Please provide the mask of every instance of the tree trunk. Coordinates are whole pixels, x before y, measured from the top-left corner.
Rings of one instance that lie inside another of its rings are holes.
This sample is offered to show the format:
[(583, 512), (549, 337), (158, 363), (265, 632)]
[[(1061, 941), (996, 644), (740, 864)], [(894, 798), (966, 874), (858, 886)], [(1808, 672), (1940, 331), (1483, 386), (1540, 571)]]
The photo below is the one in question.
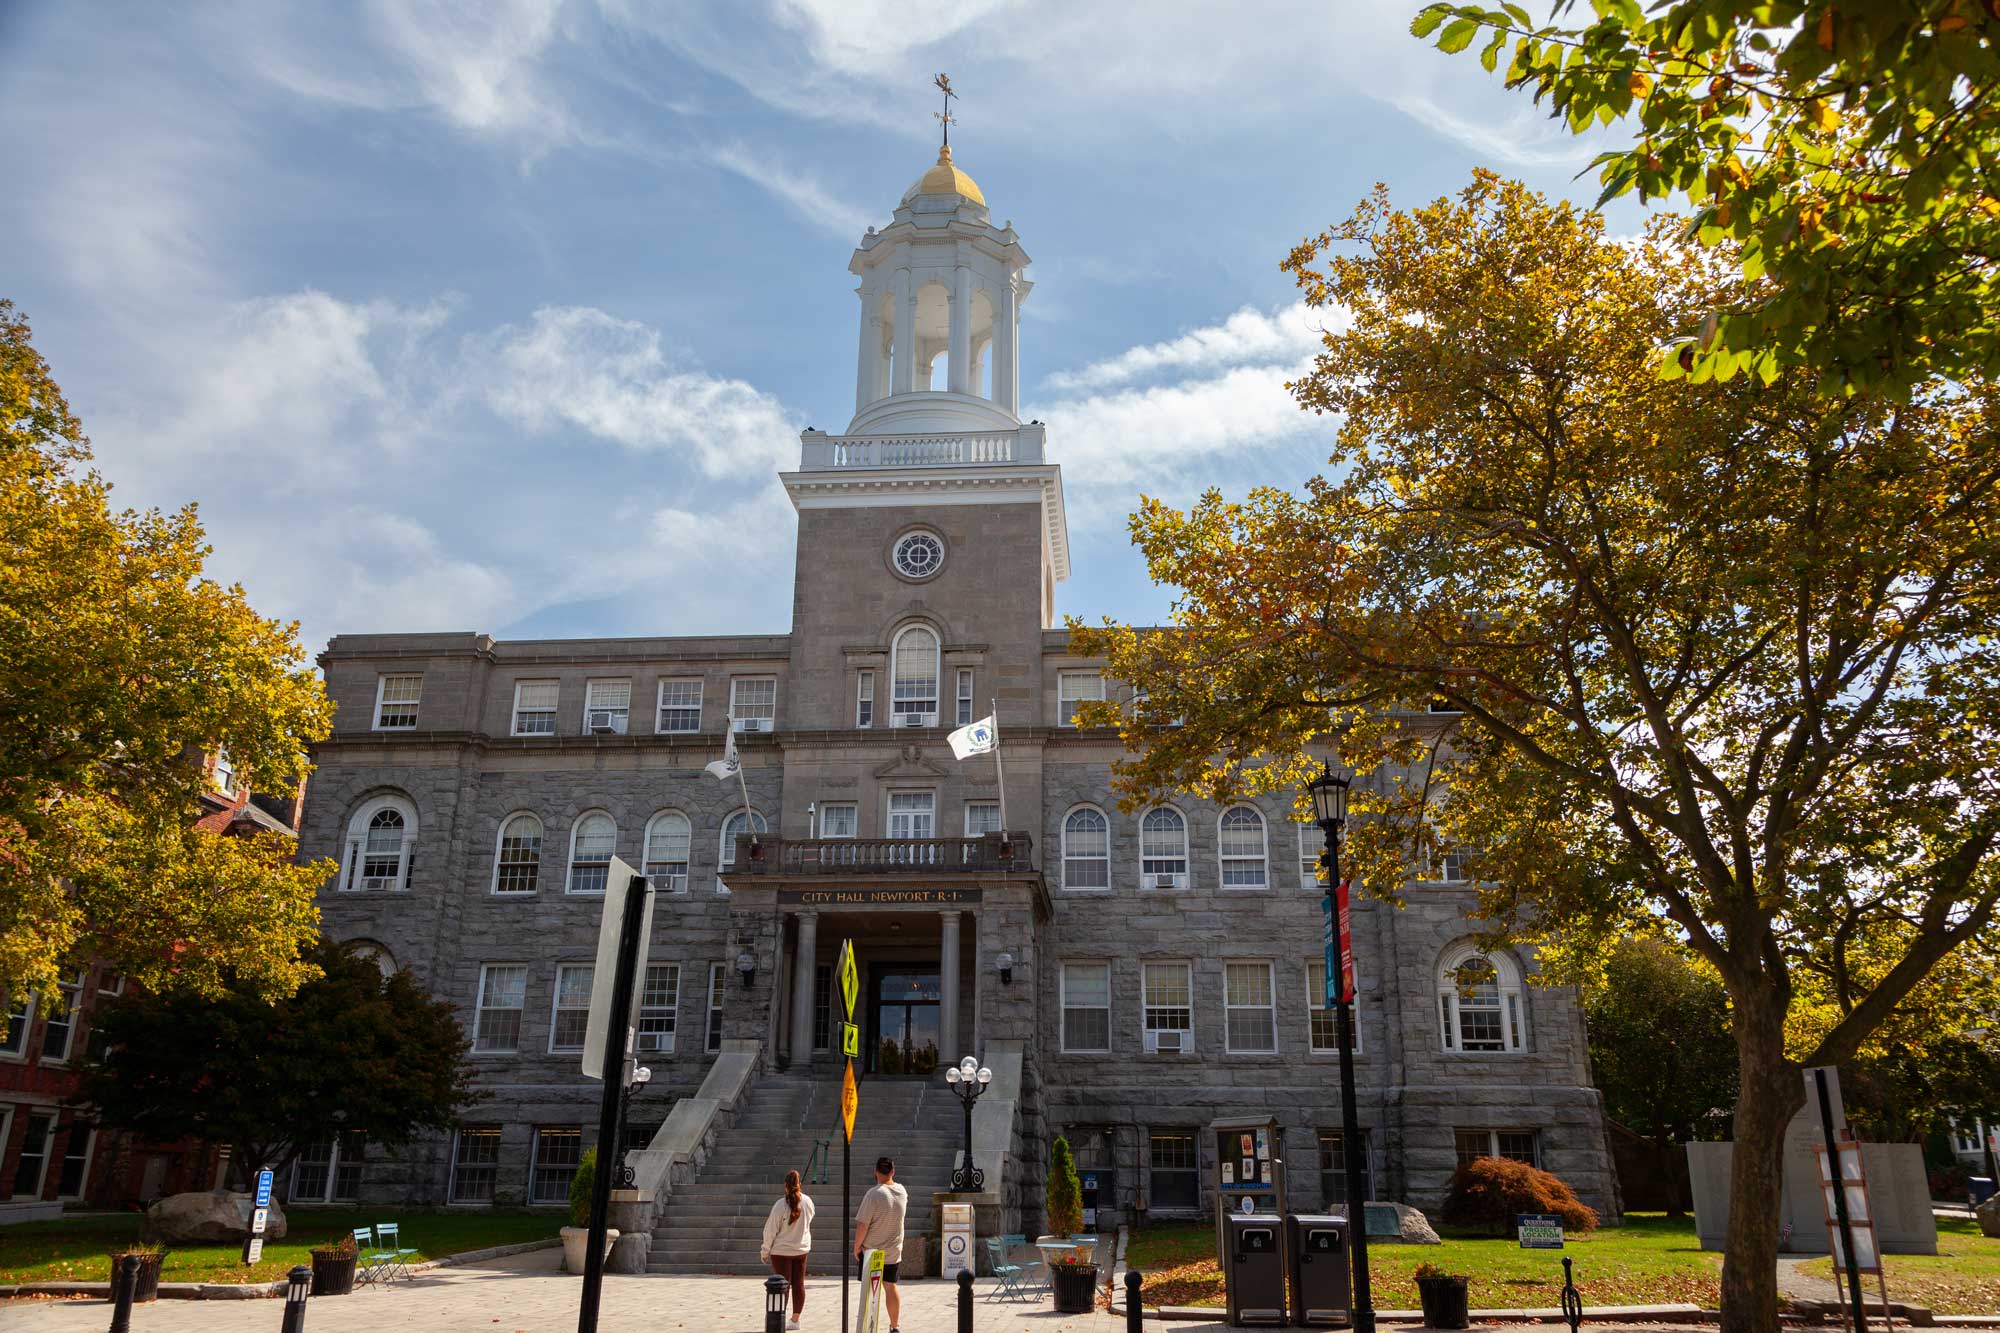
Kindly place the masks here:
[(1675, 1169), (1673, 1145), (1670, 1129), (1658, 1125), (1654, 1137), (1656, 1162), (1665, 1194), (1666, 1214), (1669, 1219), (1679, 1219), (1685, 1216), (1684, 1191), (1681, 1172)]
[(1783, 1048), (1784, 1002), (1768, 990), (1758, 995), (1737, 998), (1733, 1020), (1740, 1065), (1740, 1088), (1734, 1123), (1729, 1222), (1721, 1282), (1720, 1333), (1775, 1333), (1778, 1328), (1778, 1294), (1776, 1280), (1783, 1174), (1783, 1140), (1788, 1123), (1804, 1101), (1803, 1085), (1796, 1069), (1786, 1061)]

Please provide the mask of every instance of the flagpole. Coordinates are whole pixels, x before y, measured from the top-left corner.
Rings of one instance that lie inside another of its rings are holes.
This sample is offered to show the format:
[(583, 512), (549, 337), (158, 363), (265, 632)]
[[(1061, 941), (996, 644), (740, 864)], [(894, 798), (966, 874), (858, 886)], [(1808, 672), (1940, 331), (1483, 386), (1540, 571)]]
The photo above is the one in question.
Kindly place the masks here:
[(990, 697), (990, 704), (994, 730), (993, 747), (999, 796), (999, 814), (1003, 844), (1010, 842), (1010, 829), (1007, 821), (1005, 784), (998, 724), (997, 697)]

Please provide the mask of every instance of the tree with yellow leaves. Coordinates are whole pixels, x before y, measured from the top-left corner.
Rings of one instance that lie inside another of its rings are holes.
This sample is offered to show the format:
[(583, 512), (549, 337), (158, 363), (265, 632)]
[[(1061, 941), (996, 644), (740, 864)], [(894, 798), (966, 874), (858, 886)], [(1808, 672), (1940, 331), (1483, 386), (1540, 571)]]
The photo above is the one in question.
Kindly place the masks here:
[(56, 994), (58, 978), (93, 957), (106, 958), (150, 990), (217, 994), (228, 977), (270, 994), (287, 994), (312, 971), (299, 952), (316, 937), (314, 893), (330, 864), (295, 865), (292, 841), (278, 836), (222, 837), (193, 828), (204, 779), (199, 756), (226, 747), (241, 780), (260, 791), (292, 791), (308, 772), (307, 747), (328, 731), (331, 710), (296, 641), (296, 629), (258, 617), (238, 589), (202, 577), (207, 548), (192, 505), (176, 513), (113, 511), (107, 482), (90, 470), (87, 440), (11, 302), (0, 301), (0, 995)]
[[(1728, 1333), (1775, 1329), (1781, 1135), (1804, 1098), (1800, 1065), (1847, 1062), (1954, 950), (1993, 936), (2000, 696), (1995, 675), (2000, 459), (1989, 446), (2000, 401), (1983, 381), (1915, 391), (1907, 402), (1821, 393), (1809, 372), (1665, 382), (1657, 358), (1744, 281), (1727, 250), (1683, 245), (1669, 220), (1632, 245), (1607, 241), (1595, 216), (1481, 172), (1460, 196), (1397, 212), (1380, 189), (1347, 222), (1305, 242), (1285, 261), (1312, 305), (1349, 316), (1292, 391), (1303, 407), (1340, 418), (1330, 471), (1297, 493), (1260, 488), (1239, 503), (1211, 492), (1185, 513), (1148, 499), (1132, 526), (1155, 579), (1177, 590), (1172, 630), (1076, 627), (1074, 645), (1135, 686), (1136, 705), (1094, 705), (1097, 721), (1117, 720), (1132, 752), (1117, 774), (1126, 797), (1293, 789), (1330, 752), (1358, 773), (1347, 864), (1368, 893), (1396, 897), (1418, 857), (1455, 849), (1475, 878), (1484, 930), (1537, 948), (1551, 978), (1583, 980), (1616, 938), (1663, 931), (1693, 951), (1727, 988), (1741, 1076), (1722, 1311)], [(1845, 997), (1817, 1040), (1786, 1049), (1802, 972), (1845, 976)], [(1889, 966), (1852, 967), (1852, 941), (1894, 935)]]

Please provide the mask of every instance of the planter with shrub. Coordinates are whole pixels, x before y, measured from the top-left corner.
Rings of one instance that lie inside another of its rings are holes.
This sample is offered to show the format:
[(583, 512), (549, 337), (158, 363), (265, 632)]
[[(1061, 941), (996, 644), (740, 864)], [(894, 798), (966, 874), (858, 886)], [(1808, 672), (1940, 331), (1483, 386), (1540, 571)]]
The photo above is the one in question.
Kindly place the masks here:
[[(1082, 1223), (1081, 1184), (1067, 1139), (1059, 1136), (1054, 1141), (1046, 1193), (1045, 1216), (1051, 1232), (1042, 1241), (1068, 1241), (1080, 1232)], [(1058, 1313), (1089, 1313), (1094, 1309), (1098, 1270), (1087, 1246), (1066, 1252), (1051, 1251), (1050, 1273), (1053, 1302)]]
[(164, 1245), (141, 1243), (114, 1249), (110, 1255), (112, 1291), (115, 1295), (124, 1258), (129, 1255), (138, 1257), (140, 1261), (133, 1298), (135, 1303), (153, 1302), (157, 1300), (163, 1262), (168, 1252)]
[[(569, 1192), (570, 1225), (559, 1230), (563, 1246), (565, 1272), (581, 1275), (586, 1267), (591, 1202), (597, 1163), (597, 1152), (594, 1148), (583, 1153)], [(615, 1228), (606, 1228), (604, 1254), (607, 1260), (620, 1233)]]
[(353, 1234), (344, 1234), (310, 1250), (312, 1275), (310, 1296), (350, 1295), (354, 1286), (359, 1255)]
[(1469, 1281), (1466, 1275), (1448, 1274), (1433, 1264), (1425, 1263), (1416, 1268), (1414, 1275), (1422, 1306), (1424, 1327), (1433, 1329), (1462, 1330), (1469, 1326)]
[(1461, 1166), (1451, 1178), (1440, 1216), (1446, 1226), (1499, 1237), (1512, 1235), (1517, 1214), (1552, 1214), (1560, 1217), (1567, 1233), (1584, 1234), (1598, 1227), (1598, 1214), (1582, 1203), (1559, 1177), (1519, 1161), (1483, 1156)]

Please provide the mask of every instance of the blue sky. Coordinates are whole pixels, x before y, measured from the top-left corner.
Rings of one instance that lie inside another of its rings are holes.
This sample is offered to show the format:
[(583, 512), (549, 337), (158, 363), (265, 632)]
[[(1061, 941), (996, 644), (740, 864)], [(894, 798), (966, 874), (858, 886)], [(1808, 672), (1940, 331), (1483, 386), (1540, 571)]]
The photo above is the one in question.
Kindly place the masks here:
[(1312, 325), (1276, 264), (1299, 238), (1340, 219), (1378, 179), (1410, 205), (1456, 188), (1482, 163), (1588, 202), (1590, 142), (1571, 139), (1467, 57), (1444, 57), (1406, 35), (1417, 0), (1110, 4), (984, 0), (740, 0), (711, 6), (617, 0), (303, 4), (80, 5), (20, 0), (0, 8), (0, 123), (6, 124), (0, 291), (25, 311), (125, 504), (200, 504), (218, 576), (241, 581), (265, 613), (299, 620), (310, 652), (336, 632), (473, 628), (502, 636), (778, 632), (790, 622), (792, 524), (776, 471), (796, 463), (799, 428), (843, 429), (852, 412), (856, 324), (848, 255), (936, 155), (934, 72), (949, 71), (960, 94), (954, 151), (1034, 258), (1022, 338), (1024, 414), (1048, 422), (1050, 455), (1064, 466), (1075, 574), (1059, 591), (1060, 611), (1157, 621), (1168, 606), (1127, 541), (1125, 520), (1142, 492), (1185, 501), (1207, 486), (1296, 485), (1323, 463), (1331, 424), (1299, 413), (1280, 386), (1312, 354)]

